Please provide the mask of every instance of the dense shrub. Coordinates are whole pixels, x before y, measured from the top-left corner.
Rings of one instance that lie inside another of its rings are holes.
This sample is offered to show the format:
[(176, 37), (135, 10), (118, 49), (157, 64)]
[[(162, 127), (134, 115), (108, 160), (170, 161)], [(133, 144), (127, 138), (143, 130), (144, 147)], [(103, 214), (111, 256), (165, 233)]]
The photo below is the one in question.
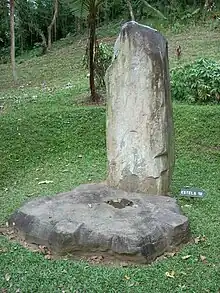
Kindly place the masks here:
[(192, 63), (171, 70), (171, 91), (173, 100), (181, 101), (185, 101), (189, 103), (220, 103), (220, 64), (215, 61), (208, 59), (200, 59)]
[(99, 87), (104, 88), (105, 86), (105, 79), (104, 81), (106, 71), (109, 66), (110, 66), (113, 54), (113, 47), (110, 45), (104, 43), (100, 43), (97, 49), (95, 56), (95, 73), (97, 84)]
[[(96, 85), (98, 88), (105, 89), (105, 79), (104, 81), (106, 71), (109, 66), (110, 66), (113, 54), (113, 48), (111, 45), (104, 43), (97, 43), (95, 50), (94, 59), (94, 64), (95, 72), (94, 70), (95, 75)], [(86, 52), (82, 59), (83, 65), (86, 69), (89, 69), (89, 55), (88, 47), (86, 51)]]

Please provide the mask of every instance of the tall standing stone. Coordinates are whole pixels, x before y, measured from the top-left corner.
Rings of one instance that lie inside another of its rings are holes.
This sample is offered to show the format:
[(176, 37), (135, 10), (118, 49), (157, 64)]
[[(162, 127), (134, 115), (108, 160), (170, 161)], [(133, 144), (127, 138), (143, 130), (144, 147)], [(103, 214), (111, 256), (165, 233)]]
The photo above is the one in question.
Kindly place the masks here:
[(149, 27), (141, 25), (132, 21), (124, 25), (115, 44), (113, 61), (106, 74), (107, 94), (107, 144), (108, 166), (108, 185), (128, 191), (142, 192), (154, 195), (168, 195), (174, 163), (174, 134), (173, 129), (172, 106), (170, 94), (169, 65), (168, 67), (168, 48), (166, 39), (157, 31)]

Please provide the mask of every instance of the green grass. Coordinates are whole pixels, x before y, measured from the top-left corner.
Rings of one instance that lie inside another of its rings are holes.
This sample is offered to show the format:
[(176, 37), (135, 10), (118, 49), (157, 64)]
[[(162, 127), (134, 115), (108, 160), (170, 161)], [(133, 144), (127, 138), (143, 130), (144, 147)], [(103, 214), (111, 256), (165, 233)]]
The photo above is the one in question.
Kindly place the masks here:
[[(0, 269), (2, 273), (0, 281), (0, 287), (6, 288), (11, 292), (15, 292), (19, 287), (22, 292), (73, 292), (83, 292), (109, 292), (218, 292), (220, 280), (219, 269), (219, 231), (220, 199), (219, 194), (220, 186), (219, 182), (220, 174), (219, 168), (220, 162), (220, 138), (219, 134), (220, 124), (220, 107), (214, 106), (192, 106), (175, 104), (174, 109), (177, 158), (172, 190), (174, 195), (178, 195), (180, 187), (187, 185), (197, 186), (206, 189), (207, 195), (203, 200), (179, 200), (185, 212), (189, 217), (193, 236), (206, 235), (207, 241), (197, 244), (189, 244), (176, 256), (163, 262), (159, 262), (147, 267), (131, 268), (116, 268), (94, 267), (86, 264), (63, 260), (45, 260), (43, 256), (29, 251), (17, 244), (11, 243), (2, 237), (1, 244), (2, 250), (7, 250), (0, 254)], [(1, 210), (0, 219), (3, 224), (6, 220), (9, 214), (25, 200), (31, 197), (68, 190), (81, 183), (106, 179), (105, 124), (105, 112), (104, 108), (89, 107), (85, 108), (75, 107), (60, 98), (56, 100), (26, 104), (25, 102), (1, 116), (1, 127), (0, 134), (2, 139), (1, 148)], [(165, 278), (165, 272), (174, 270), (176, 274), (174, 279)], [(52, 180), (53, 184), (37, 185), (40, 180)], [(207, 257), (207, 265), (200, 261), (200, 254)], [(192, 257), (184, 261), (181, 257), (188, 254)], [(7, 273), (12, 277), (8, 282), (4, 279)], [(127, 281), (125, 275), (131, 277)]]
[[(76, 45), (65, 45), (56, 44), (57, 48), (47, 56), (26, 60), (18, 66), (23, 82), (31, 81), (31, 85), (13, 89), (10, 79), (10, 71), (5, 65), (1, 65), (0, 97), (4, 107), (0, 115), (0, 135), (1, 139), (0, 150), (0, 223), (4, 224), (11, 213), (26, 200), (32, 197), (47, 195), (69, 190), (82, 183), (100, 181), (106, 179), (105, 114), (105, 107), (78, 107), (75, 103), (79, 96), (84, 95), (88, 89), (87, 80), (79, 62), (82, 51), (72, 48)], [(190, 221), (193, 238), (204, 234), (207, 240), (188, 244), (175, 256), (148, 266), (120, 268), (116, 267), (95, 266), (69, 260), (46, 260), (42, 254), (32, 252), (14, 242), (10, 242), (4, 237), (0, 237), (0, 291), (5, 292), (42, 292), (124, 292), (150, 293), (155, 292), (181, 292), (194, 293), (207, 292), (218, 293), (220, 289), (220, 230), (219, 226), (220, 210), (220, 106), (192, 106), (181, 104), (174, 104), (175, 137), (176, 145), (176, 163), (172, 186), (173, 195), (178, 196), (180, 188), (186, 185), (196, 186), (205, 189), (207, 193), (206, 198), (193, 200), (178, 198), (179, 202)], [(182, 62), (203, 54), (220, 59), (220, 54), (216, 39), (211, 40), (210, 32), (202, 32), (196, 36), (199, 30), (198, 27), (189, 34), (169, 35), (172, 48), (181, 41), (190, 56), (184, 55)], [(47, 77), (49, 90), (40, 88), (43, 77)], [(174, 279), (166, 277), (165, 272), (175, 271)], [(52, 183), (39, 186), (38, 182), (51, 179)], [(171, 53), (171, 63), (174, 67), (176, 63), (175, 57)], [(71, 59), (74, 69), (70, 73), (68, 65)], [(68, 89), (64, 86), (70, 81), (74, 87)], [(207, 260), (204, 264), (199, 255), (205, 256)], [(187, 261), (181, 258), (187, 255), (192, 255)]]

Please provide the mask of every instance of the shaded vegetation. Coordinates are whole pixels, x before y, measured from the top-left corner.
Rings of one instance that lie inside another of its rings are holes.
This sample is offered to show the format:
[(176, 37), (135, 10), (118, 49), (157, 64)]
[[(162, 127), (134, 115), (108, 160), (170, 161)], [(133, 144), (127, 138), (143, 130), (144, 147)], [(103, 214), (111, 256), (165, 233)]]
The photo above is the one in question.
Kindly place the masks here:
[(184, 101), (190, 103), (220, 103), (220, 64), (215, 61), (208, 59), (200, 59), (190, 64), (187, 64), (181, 67), (176, 68), (171, 71), (171, 83), (172, 95), (173, 99), (180, 101)]

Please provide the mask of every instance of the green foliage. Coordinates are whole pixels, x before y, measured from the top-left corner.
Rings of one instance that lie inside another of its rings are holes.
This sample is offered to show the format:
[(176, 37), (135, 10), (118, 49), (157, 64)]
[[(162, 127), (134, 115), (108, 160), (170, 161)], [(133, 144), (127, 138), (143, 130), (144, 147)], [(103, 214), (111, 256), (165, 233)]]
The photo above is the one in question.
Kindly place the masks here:
[(171, 82), (172, 96), (174, 100), (181, 101), (185, 101), (189, 103), (220, 103), (220, 63), (209, 59), (200, 59), (190, 64), (185, 65), (181, 67), (175, 68), (171, 70)]
[(113, 47), (109, 45), (104, 43), (100, 43), (98, 46), (95, 56), (95, 75), (97, 83), (97, 86), (103, 88), (105, 87), (105, 80), (104, 82), (105, 73), (108, 67), (110, 66), (112, 58), (113, 52)]
[[(95, 71), (94, 69), (95, 74), (96, 86), (99, 88), (104, 89), (105, 87), (105, 83), (104, 79), (106, 70), (110, 66), (112, 58), (113, 52), (113, 48), (111, 45), (104, 43), (99, 43), (99, 45), (97, 41), (96, 45), (94, 57), (94, 61)], [(83, 66), (87, 69), (89, 69), (89, 62), (88, 49), (87, 49), (85, 54), (82, 59)]]
[(219, 15), (214, 18), (209, 20), (208, 22), (210, 26), (210, 29), (215, 30), (220, 30), (220, 15)]

